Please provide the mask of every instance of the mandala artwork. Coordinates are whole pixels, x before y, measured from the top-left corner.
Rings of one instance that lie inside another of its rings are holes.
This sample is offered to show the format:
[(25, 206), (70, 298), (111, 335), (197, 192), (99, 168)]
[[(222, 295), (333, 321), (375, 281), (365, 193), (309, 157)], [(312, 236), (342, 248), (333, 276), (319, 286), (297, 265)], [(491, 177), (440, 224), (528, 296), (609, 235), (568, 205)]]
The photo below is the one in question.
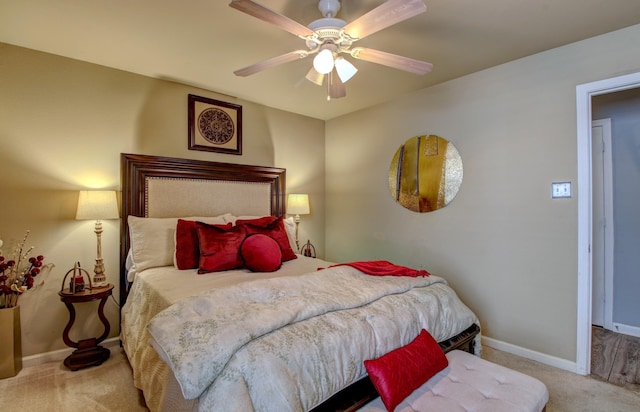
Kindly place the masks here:
[(233, 121), (230, 115), (224, 111), (216, 108), (208, 108), (200, 113), (198, 117), (198, 129), (201, 134), (209, 143), (221, 145), (230, 141), (234, 137), (235, 127)]

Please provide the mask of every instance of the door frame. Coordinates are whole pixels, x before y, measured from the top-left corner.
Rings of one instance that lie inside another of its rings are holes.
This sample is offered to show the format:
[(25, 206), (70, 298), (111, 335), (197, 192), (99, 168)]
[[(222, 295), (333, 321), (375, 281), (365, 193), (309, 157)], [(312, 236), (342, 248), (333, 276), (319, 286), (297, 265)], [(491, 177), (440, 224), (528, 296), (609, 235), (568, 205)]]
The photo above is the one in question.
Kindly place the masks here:
[(587, 376), (590, 372), (591, 353), (592, 279), (592, 256), (591, 252), (592, 236), (592, 176), (591, 129), (592, 116), (591, 97), (603, 94), (640, 87), (640, 72), (607, 79), (576, 86), (578, 170), (578, 269), (577, 316), (576, 373)]

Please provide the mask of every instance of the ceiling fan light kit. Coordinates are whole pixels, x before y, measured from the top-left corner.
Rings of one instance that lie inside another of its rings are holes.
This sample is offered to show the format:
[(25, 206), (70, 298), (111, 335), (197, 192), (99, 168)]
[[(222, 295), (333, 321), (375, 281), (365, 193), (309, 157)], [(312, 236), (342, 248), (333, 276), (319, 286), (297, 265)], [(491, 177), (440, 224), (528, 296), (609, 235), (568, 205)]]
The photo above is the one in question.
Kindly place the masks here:
[(320, 73), (313, 68), (312, 66), (306, 75), (305, 78), (311, 82), (319, 86), (322, 86), (324, 79), (325, 75)]
[(313, 66), (316, 71), (321, 74), (328, 74), (333, 70), (334, 66), (334, 62), (333, 51), (328, 48), (325, 48), (317, 54), (313, 60)]
[(343, 57), (340, 56), (335, 59), (334, 65), (337, 73), (343, 83), (346, 83), (350, 79), (357, 73), (358, 69), (351, 63)]
[(352, 48), (353, 43), (376, 32), (427, 11), (423, 0), (389, 0), (360, 17), (349, 23), (336, 17), (341, 6), (339, 0), (319, 0), (318, 8), (323, 17), (316, 20), (305, 26), (252, 0), (230, 0), (231, 7), (285, 30), (304, 40), (308, 50), (297, 50), (245, 67), (234, 72), (237, 76), (248, 76), (264, 70), (314, 54), (313, 65), (305, 77), (314, 84), (323, 85), (325, 75), (328, 77), (327, 86), (328, 100), (339, 98), (346, 96), (344, 84), (356, 74), (357, 68), (340, 54), (347, 54), (354, 58), (421, 75), (430, 72), (433, 68), (433, 64), (373, 49), (358, 47)]

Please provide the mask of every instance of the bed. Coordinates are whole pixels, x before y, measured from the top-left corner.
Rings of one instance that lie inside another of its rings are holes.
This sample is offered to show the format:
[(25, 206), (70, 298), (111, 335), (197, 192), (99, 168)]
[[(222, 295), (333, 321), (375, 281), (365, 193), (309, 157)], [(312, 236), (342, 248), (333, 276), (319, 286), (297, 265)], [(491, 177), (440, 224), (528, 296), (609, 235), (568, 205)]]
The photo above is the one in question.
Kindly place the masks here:
[[(294, 224), (285, 214), (285, 169), (131, 154), (121, 154), (122, 204), (120, 298), (121, 304), (121, 341), (133, 371), (134, 383), (142, 392), (151, 411), (305, 411), (354, 410), (375, 396), (362, 361), (375, 358), (409, 342), (426, 328), (446, 351), (464, 345), (472, 352), (479, 353), (479, 320), (441, 277), (394, 265), (412, 276), (374, 276), (369, 269), (388, 262), (359, 262), (361, 266), (329, 262), (295, 253)], [(241, 264), (226, 266), (240, 254)]]

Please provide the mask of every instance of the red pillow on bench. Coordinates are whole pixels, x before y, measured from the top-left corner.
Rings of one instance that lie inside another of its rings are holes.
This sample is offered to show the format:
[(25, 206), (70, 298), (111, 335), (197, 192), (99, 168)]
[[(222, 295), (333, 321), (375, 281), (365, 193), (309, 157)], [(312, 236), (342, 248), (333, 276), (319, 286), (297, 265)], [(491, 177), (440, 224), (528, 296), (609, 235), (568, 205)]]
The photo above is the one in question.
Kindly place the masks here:
[(448, 360), (439, 345), (427, 331), (423, 329), (419, 335), (410, 343), (373, 360), (365, 360), (364, 364), (370, 378), (388, 411), (393, 412), (396, 406), (415, 390), (448, 365)]

